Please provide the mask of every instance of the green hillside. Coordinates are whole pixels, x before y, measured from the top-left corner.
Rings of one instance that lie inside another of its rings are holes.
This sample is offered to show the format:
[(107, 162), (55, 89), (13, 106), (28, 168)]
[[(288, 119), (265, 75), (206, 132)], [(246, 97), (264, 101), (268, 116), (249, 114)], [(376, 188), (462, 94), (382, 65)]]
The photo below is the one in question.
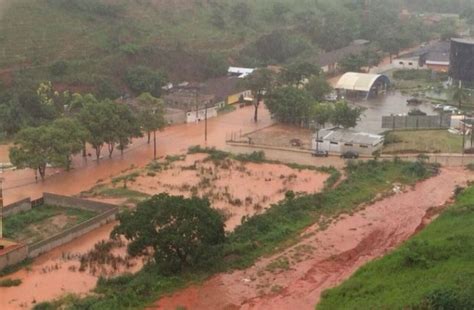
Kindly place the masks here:
[(470, 187), (459, 196), (456, 203), (419, 234), (392, 253), (379, 260), (370, 263), (358, 270), (354, 276), (340, 286), (325, 293), (317, 309), (474, 309), (474, 241), (472, 237), (474, 233), (474, 187)]
[(3, 17), (0, 21), (0, 78), (7, 86), (20, 79), (51, 80), (59, 86), (86, 90), (109, 86), (124, 89), (123, 77), (128, 67), (140, 64), (165, 72), (172, 80), (203, 79), (222, 74), (228, 64), (252, 66), (290, 62), (298, 59), (313, 60), (320, 50), (329, 50), (343, 46), (358, 38), (381, 41), (390, 33), (400, 37), (399, 44), (403, 47), (428, 38), (431, 34), (415, 20), (401, 23), (398, 18), (400, 7), (396, 2), (375, 1), (367, 13), (363, 9), (363, 2), (342, 0), (337, 1), (287, 0), (196, 1), (186, 0), (175, 1), (155, 0), (132, 1), (120, 0), (18, 0), (5, 2)]

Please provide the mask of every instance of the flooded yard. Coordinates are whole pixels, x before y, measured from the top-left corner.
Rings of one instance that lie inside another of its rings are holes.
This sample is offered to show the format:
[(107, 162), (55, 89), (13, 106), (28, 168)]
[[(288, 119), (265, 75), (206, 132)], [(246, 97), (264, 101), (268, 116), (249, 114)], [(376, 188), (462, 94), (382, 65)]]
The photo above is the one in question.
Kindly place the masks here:
[(291, 191), (295, 193), (311, 193), (321, 191), (329, 175), (317, 171), (305, 169), (301, 170), (293, 169), (283, 164), (241, 162), (230, 158), (214, 159), (208, 154), (189, 154), (185, 156), (173, 156), (159, 162), (150, 164), (146, 169), (136, 172), (128, 172), (121, 178), (132, 175), (124, 190), (124, 184), (120, 177), (107, 184), (108, 190), (99, 185), (98, 195), (107, 198), (107, 193), (116, 193), (116, 190), (122, 191), (125, 197), (137, 197), (165, 193), (187, 197), (196, 196), (209, 199), (212, 207), (220, 210), (226, 220), (226, 230), (230, 231), (240, 224), (243, 218), (263, 212), (274, 204), (285, 198), (286, 192)]

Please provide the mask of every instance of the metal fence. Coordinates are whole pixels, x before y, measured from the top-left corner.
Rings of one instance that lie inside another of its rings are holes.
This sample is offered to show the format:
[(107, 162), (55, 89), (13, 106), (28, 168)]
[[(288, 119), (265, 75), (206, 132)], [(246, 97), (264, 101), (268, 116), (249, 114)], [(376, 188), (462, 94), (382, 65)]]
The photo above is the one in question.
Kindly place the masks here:
[(382, 128), (387, 129), (431, 129), (450, 128), (451, 124), (451, 114), (442, 114), (440, 115), (412, 116), (382, 116)]

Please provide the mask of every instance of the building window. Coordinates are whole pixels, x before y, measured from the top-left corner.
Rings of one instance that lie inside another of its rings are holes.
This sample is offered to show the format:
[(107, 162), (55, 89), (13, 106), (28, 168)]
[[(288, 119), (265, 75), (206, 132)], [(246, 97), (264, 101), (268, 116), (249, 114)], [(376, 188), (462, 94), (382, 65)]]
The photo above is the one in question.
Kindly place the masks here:
[(345, 147), (346, 146), (352, 147), (354, 145), (351, 143), (345, 143)]
[(361, 144), (360, 147), (363, 148), (368, 148), (368, 145)]
[(409, 65), (412, 66), (414, 64), (411, 62), (409, 62)]
[(399, 64), (402, 65), (405, 63), (401, 61), (400, 60)]
[(317, 143), (323, 143), (325, 141), (321, 140), (316, 140)]
[(337, 145), (338, 145), (338, 142), (330, 142), (330, 144)]

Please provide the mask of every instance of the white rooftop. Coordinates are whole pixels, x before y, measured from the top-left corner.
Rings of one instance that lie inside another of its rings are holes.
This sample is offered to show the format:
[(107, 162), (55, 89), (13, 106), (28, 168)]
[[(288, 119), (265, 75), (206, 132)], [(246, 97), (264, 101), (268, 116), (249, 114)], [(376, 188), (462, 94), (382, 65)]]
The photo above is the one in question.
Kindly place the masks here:
[(331, 128), (329, 129), (324, 129), (320, 130), (319, 135), (320, 139), (333, 142), (352, 143), (358, 144), (377, 145), (385, 138), (381, 135), (374, 134), (363, 132), (359, 132), (354, 130), (341, 128)]
[(253, 73), (255, 70), (254, 68), (250, 68), (234, 67), (229, 67), (228, 72), (229, 74), (238, 75), (239, 78), (244, 78)]

